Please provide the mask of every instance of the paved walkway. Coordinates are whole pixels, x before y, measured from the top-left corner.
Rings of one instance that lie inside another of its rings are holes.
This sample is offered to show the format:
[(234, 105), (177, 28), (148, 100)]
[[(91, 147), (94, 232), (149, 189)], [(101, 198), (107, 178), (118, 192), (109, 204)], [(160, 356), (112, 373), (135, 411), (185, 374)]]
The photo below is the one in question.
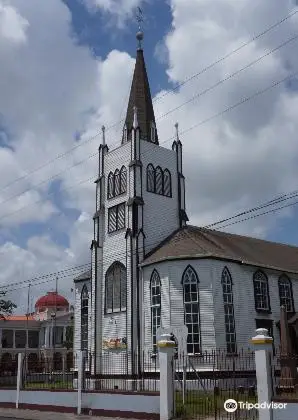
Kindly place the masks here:
[[(111, 420), (113, 419), (110, 417), (88, 416), (84, 415), (78, 416), (74, 414), (58, 413), (30, 410), (0, 408), (0, 418), (6, 418), (22, 420), (92, 420), (90, 419), (97, 420)], [(123, 420), (120, 418), (112, 418), (118, 420)], [(135, 420), (133, 419), (124, 419), (127, 420)]]

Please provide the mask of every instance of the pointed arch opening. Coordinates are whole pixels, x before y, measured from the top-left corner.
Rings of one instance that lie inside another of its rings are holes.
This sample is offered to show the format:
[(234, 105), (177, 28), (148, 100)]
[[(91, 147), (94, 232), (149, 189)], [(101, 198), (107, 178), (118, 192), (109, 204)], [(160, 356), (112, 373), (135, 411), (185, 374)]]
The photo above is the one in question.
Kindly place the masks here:
[(126, 268), (122, 263), (118, 262), (114, 262), (108, 269), (106, 273), (105, 280), (105, 313), (111, 313), (126, 311), (127, 287)]
[(287, 312), (291, 313), (295, 312), (293, 296), (292, 287), (292, 283), (290, 279), (287, 275), (284, 274), (279, 277), (278, 282), (279, 293), (280, 305), (285, 307)]
[(87, 352), (88, 348), (88, 338), (89, 316), (89, 295), (88, 290), (86, 285), (84, 285), (82, 289), (81, 296), (81, 349), (82, 351), (86, 350)]
[(120, 193), (120, 173), (119, 169), (116, 169), (114, 173), (114, 196), (118, 196)]
[(127, 188), (127, 171), (125, 166), (122, 166), (121, 170), (120, 171), (120, 194), (122, 194), (126, 192)]
[(149, 164), (147, 167), (147, 191), (150, 192), (155, 192), (155, 170), (152, 164)]
[(155, 170), (155, 192), (158, 194), (163, 195), (163, 172), (162, 170), (158, 165)]
[(254, 292), (255, 304), (255, 308), (257, 312), (269, 312), (271, 311), (270, 302), (269, 292), (268, 279), (266, 275), (263, 271), (259, 270), (254, 273), (253, 278)]
[(182, 276), (183, 295), (184, 311), (184, 323), (188, 329), (187, 346), (187, 350), (188, 354), (196, 354), (200, 353), (200, 334), (201, 336), (200, 327), (200, 319), (199, 296), (199, 279), (196, 272), (192, 266), (188, 265), (185, 270)]
[(157, 331), (159, 327), (160, 329), (161, 323), (161, 283), (159, 274), (156, 269), (151, 273), (150, 283), (150, 287), (151, 309), (151, 329), (152, 345), (153, 353), (156, 354), (157, 352)]
[(223, 270), (221, 280), (223, 296), (224, 311), (225, 317), (225, 324), (226, 340), (227, 352), (233, 354), (237, 353), (236, 339), (235, 318), (234, 314), (233, 293), (233, 284), (231, 274), (226, 266)]
[(110, 172), (108, 176), (108, 182), (107, 191), (107, 195), (108, 199), (112, 198), (114, 195), (114, 176), (113, 172)]
[(171, 197), (172, 195), (171, 179), (171, 175), (168, 169), (165, 169), (163, 175), (163, 195), (168, 196), (166, 197)]

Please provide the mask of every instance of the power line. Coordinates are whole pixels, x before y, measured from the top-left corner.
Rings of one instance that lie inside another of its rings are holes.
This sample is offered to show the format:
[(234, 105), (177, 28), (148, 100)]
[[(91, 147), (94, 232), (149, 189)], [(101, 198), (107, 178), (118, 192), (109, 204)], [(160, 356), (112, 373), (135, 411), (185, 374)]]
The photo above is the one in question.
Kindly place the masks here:
[[(297, 14), (298, 10), (292, 12), (287, 15), (282, 19), (278, 21), (237, 48), (228, 53), (224, 56), (210, 64), (199, 72), (189, 77), (182, 82), (166, 92), (162, 95), (157, 97), (152, 101), (154, 102), (158, 101), (165, 96), (175, 91), (180, 87), (185, 84), (209, 70), (216, 65), (220, 63), (235, 54), (248, 45), (269, 32)], [(54, 162), (63, 158), (78, 148), (90, 142), (96, 138), (101, 134), (101, 129), (93, 136), (79, 143), (73, 147), (62, 153), (45, 163), (32, 170), (8, 183), (0, 189), (0, 192), (6, 189), (10, 186), (22, 180), (35, 173), (48, 166)], [(109, 126), (106, 130), (106, 132), (110, 130), (119, 124), (124, 121), (123, 119)], [(114, 142), (110, 146), (118, 144), (118, 142)]]
[[(186, 129), (180, 132), (180, 137), (200, 126), (207, 123), (216, 118), (220, 117), (236, 108), (253, 99), (261, 95), (278, 86), (282, 83), (294, 77), (298, 74), (298, 71), (297, 71), (275, 82), (263, 89), (258, 91), (251, 95), (244, 98), (236, 103), (213, 115)], [(0, 221), (18, 212), (31, 205), (36, 204), (43, 201), (43, 199), (39, 199), (37, 202), (31, 203), (1, 217), (0, 216)], [(63, 191), (74, 188), (78, 185), (85, 183), (91, 180), (94, 177), (91, 177), (85, 180), (84, 180), (73, 186), (65, 188), (59, 191)], [(172, 140), (176, 137), (172, 136), (160, 143), (160, 145), (164, 144), (171, 140)], [(46, 196), (53, 195), (54, 191), (46, 194)]]
[[(263, 55), (249, 63), (235, 72), (222, 79), (210, 87), (198, 93), (188, 100), (157, 118), (159, 120), (166, 117), (175, 111), (190, 103), (196, 99), (211, 91), (220, 85), (229, 80), (243, 71), (256, 64), (266, 57), (289, 44), (290, 43), (298, 39), (298, 34), (297, 34), (276, 47), (272, 49)], [(4, 204), (8, 202), (14, 198), (16, 198), (27, 192), (32, 190), (39, 186), (44, 184), (55, 179), (63, 173), (75, 167), (80, 165), (89, 159), (97, 156), (97, 152), (90, 155), (86, 158), (63, 170), (49, 178), (30, 188), (28, 188), (24, 191), (20, 193), (8, 198), (0, 203), (0, 204)]]

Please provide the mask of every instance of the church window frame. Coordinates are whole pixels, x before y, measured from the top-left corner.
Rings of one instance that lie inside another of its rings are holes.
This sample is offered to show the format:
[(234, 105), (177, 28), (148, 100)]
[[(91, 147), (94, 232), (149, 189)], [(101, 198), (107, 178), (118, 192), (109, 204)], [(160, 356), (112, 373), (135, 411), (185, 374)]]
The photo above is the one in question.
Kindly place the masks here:
[(126, 222), (126, 203), (120, 203), (114, 206), (113, 206), (108, 209), (108, 233), (110, 234), (121, 230), (125, 228)]
[(170, 171), (167, 169), (166, 168), (163, 172), (163, 195), (167, 197), (172, 197), (172, 190), (171, 175)]
[(125, 166), (122, 166), (120, 170), (120, 194), (123, 194), (127, 192), (127, 171)]
[(148, 164), (147, 169), (147, 191), (150, 192), (155, 193), (155, 170), (153, 165), (152, 164)]
[(82, 289), (81, 294), (81, 345), (81, 350), (83, 351), (87, 351), (88, 349), (88, 342), (89, 320), (89, 292), (87, 287), (85, 283)]
[(126, 312), (127, 302), (127, 271), (125, 266), (119, 261), (114, 261), (107, 270), (105, 276), (105, 314), (109, 314), (122, 312)]
[(151, 274), (150, 281), (150, 300), (151, 322), (151, 330), (152, 348), (153, 354), (157, 354), (157, 331), (161, 326), (161, 280), (158, 272), (155, 268)]
[(155, 193), (159, 195), (163, 195), (164, 187), (164, 180), (163, 178), (164, 176), (162, 168), (159, 166), (157, 166), (155, 170)]
[(223, 298), (224, 311), (225, 321), (225, 327), (226, 339), (227, 353), (232, 354), (237, 354), (236, 328), (235, 323), (234, 305), (233, 296), (233, 283), (231, 274), (227, 267), (223, 268), (221, 279)]
[(184, 325), (188, 328), (187, 345), (187, 353), (193, 355), (201, 353), (201, 339), (200, 316), (199, 282), (199, 279), (196, 270), (189, 264), (184, 271), (182, 277), (183, 295), (184, 317)]
[(285, 274), (281, 274), (278, 280), (279, 297), (280, 301), (280, 306), (284, 306), (286, 308), (286, 312), (290, 313), (294, 313), (295, 311), (294, 301), (293, 297), (292, 284), (291, 279)]
[(269, 313), (271, 312), (270, 299), (268, 279), (267, 275), (261, 270), (258, 270), (254, 273), (253, 278), (254, 294), (255, 304), (255, 308), (256, 312), (263, 312)]
[(119, 169), (116, 169), (114, 173), (114, 192), (113, 196), (115, 197), (119, 195), (120, 195), (120, 173)]
[(113, 172), (110, 172), (108, 176), (108, 180), (107, 195), (108, 199), (110, 199), (114, 197), (114, 176)]

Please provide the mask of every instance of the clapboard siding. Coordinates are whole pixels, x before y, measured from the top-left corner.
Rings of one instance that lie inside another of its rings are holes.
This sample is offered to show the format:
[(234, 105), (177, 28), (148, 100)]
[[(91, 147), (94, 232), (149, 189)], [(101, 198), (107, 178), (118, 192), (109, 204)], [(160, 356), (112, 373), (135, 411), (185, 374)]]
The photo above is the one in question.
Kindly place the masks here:
[[(143, 167), (143, 189), (144, 211), (144, 230), (146, 237), (145, 245), (146, 247), (146, 253), (156, 246), (166, 237), (179, 227), (179, 214), (178, 195), (177, 172), (176, 153), (169, 149), (161, 147), (151, 143), (142, 141), (141, 144), (141, 156)], [(165, 197), (161, 195), (155, 194), (147, 191), (146, 174), (147, 167), (150, 162), (155, 168), (159, 165), (163, 170), (167, 168), (171, 172), (172, 186), (172, 197)]]

